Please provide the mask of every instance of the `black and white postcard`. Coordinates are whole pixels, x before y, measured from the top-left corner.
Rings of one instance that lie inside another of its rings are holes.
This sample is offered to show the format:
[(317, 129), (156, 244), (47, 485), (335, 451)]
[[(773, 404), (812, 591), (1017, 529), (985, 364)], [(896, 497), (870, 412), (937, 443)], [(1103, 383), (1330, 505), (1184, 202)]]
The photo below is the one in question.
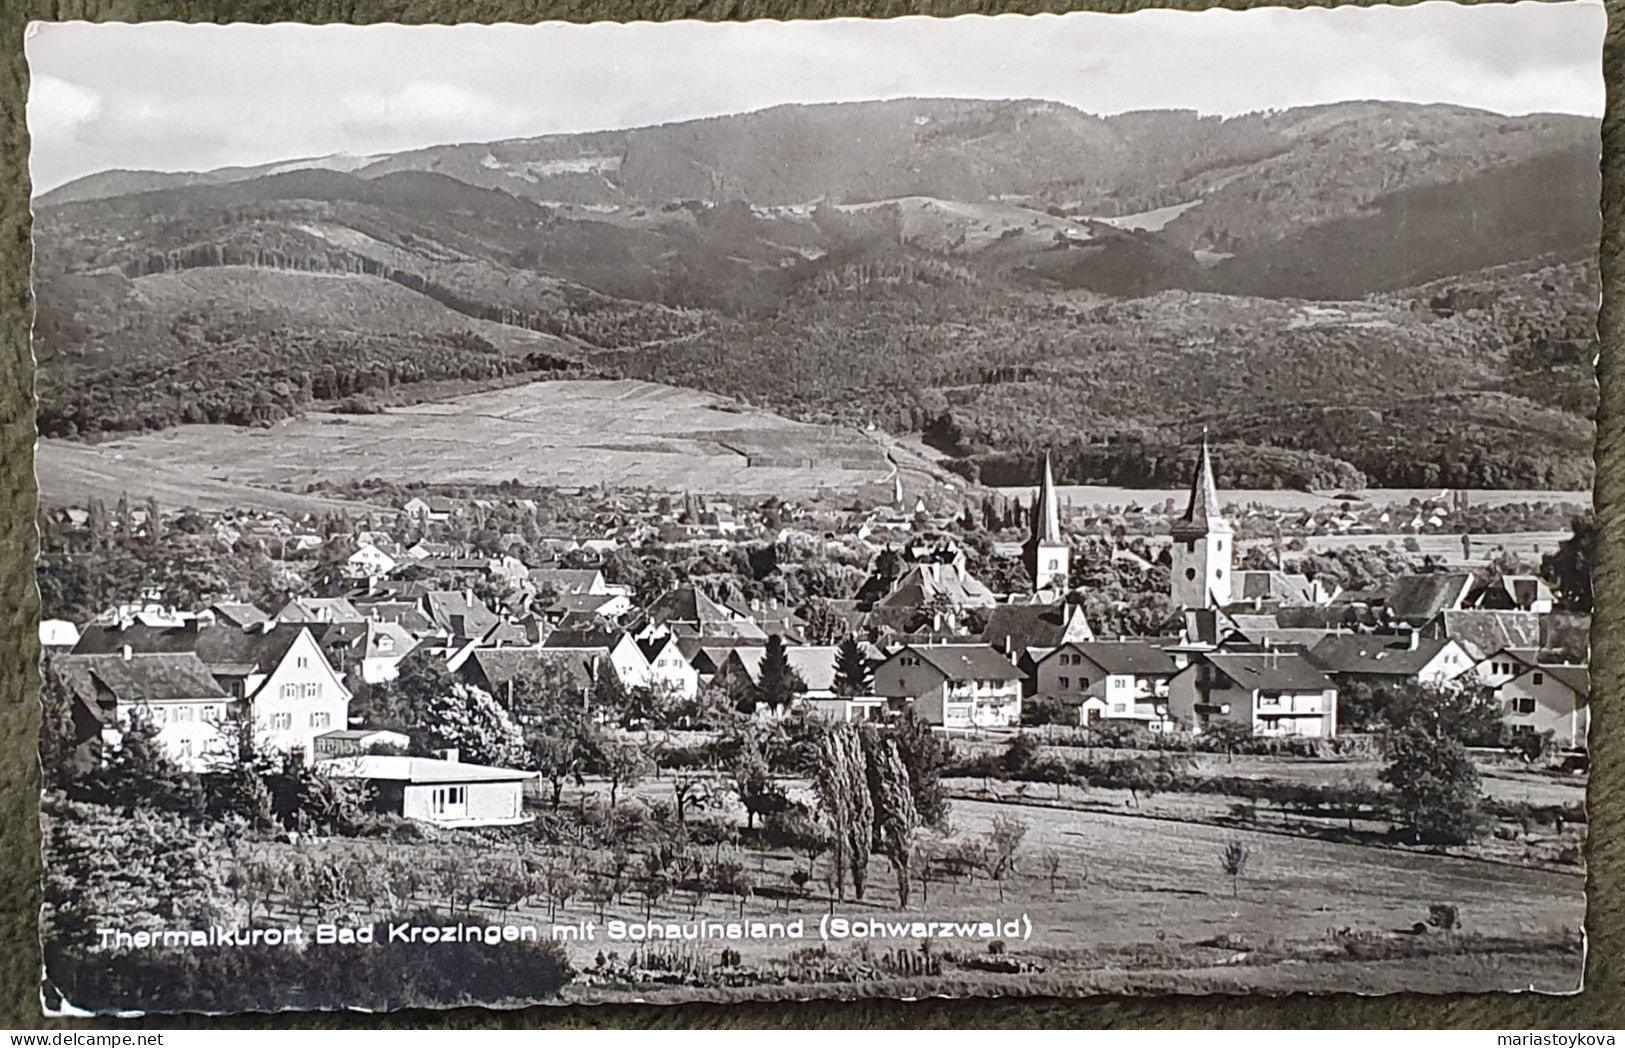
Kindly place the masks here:
[(1574, 992), (1583, 980), (1599, 237), (1602, 5), (1574, 2), (782, 22), (401, 26), (34, 23), (28, 34), (40, 496), (44, 1008), (58, 1014), (995, 995)]

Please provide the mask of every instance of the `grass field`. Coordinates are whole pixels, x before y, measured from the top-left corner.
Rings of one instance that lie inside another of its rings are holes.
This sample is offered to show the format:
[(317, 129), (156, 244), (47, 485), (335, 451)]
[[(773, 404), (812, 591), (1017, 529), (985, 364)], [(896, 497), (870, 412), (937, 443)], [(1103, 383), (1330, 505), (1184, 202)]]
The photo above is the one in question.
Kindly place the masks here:
[(644, 382), (580, 380), (535, 383), (391, 409), (386, 415), (345, 416), (315, 413), (265, 429), (187, 425), (92, 446), (49, 440), (39, 443), (38, 470), (43, 501), (57, 504), (81, 500), (89, 493), (154, 494), (165, 505), (289, 505), (282, 491), (300, 491), (313, 481), (376, 478), (397, 482), (490, 484), (510, 479), (568, 488), (606, 485), (684, 491), (812, 497), (887, 483), (892, 468), (879, 444), (850, 429), (799, 423), (702, 393)]
[[(1067, 810), (1030, 801), (958, 798), (953, 801), (949, 842), (983, 836), (998, 816), (1015, 816), (1028, 825), (1016, 870), (1000, 882), (939, 869), (901, 906), (893, 873), (878, 854), (872, 861), (866, 898), (829, 902), (820, 875), (805, 896), (790, 888), (790, 872), (806, 866), (806, 857), (781, 850), (744, 849), (740, 857), (756, 887), (748, 896), (676, 887), (649, 904), (634, 881), (602, 910), (577, 896), (553, 911), (534, 897), (507, 911), (477, 904), (467, 917), (480, 922), (596, 926), (594, 937), (566, 943), (573, 965), (583, 974), (565, 990), (565, 1001), (683, 1000), (960, 993), (1214, 992), (1571, 990), (1579, 984), (1584, 875), (1444, 854), (1343, 843), (1281, 833), (1114, 812)], [(897, 954), (919, 952), (920, 940), (891, 932), (871, 939), (820, 941), (820, 921), (827, 913), (853, 920), (1030, 921), (1032, 934), (1007, 937), (998, 956), (1018, 970), (990, 971), (987, 939), (940, 939), (931, 946), (943, 969), (930, 977), (890, 969)], [(442, 832), (421, 843), (331, 841), (332, 848), (382, 849), (427, 870), (479, 856), (560, 863), (580, 875), (607, 855), (516, 840), (510, 848), (461, 844), (459, 834)], [(679, 942), (648, 947), (606, 938), (607, 922), (685, 922), (699, 919), (803, 922), (803, 939)], [(599, 955), (635, 961), (639, 968), (671, 966), (671, 979), (619, 981), (599, 967)], [(1435, 902), (1459, 907), (1463, 925), (1450, 936), (1424, 925)], [(1220, 868), (1220, 852), (1233, 840), (1248, 847), (1246, 870), (1233, 882)], [(645, 781), (634, 795), (649, 802), (670, 798), (670, 781)], [(718, 967), (723, 947), (738, 949), (739, 959), (723, 978)], [(743, 812), (725, 800), (723, 817), (742, 824)], [(588, 782), (588, 794), (601, 800), (603, 784)], [(790, 793), (806, 800), (806, 784), (794, 783)], [(573, 789), (566, 792), (566, 809), (582, 796)]]

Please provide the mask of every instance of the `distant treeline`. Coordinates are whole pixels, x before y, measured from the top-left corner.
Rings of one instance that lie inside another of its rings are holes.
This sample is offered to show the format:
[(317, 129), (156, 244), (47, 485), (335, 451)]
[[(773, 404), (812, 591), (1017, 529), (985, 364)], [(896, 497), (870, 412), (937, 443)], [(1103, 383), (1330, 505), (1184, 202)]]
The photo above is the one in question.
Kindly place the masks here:
[[(1194, 446), (1158, 445), (1127, 441), (1115, 443), (1056, 448), (1052, 453), (1057, 482), (1064, 484), (1101, 484), (1125, 487), (1176, 488), (1190, 484), (1198, 452)], [(1225, 443), (1212, 447), (1216, 482), (1223, 488), (1315, 490), (1364, 488), (1367, 484), (1366, 475), (1345, 461), (1314, 452), (1241, 444)], [(1040, 457), (1033, 453), (989, 452), (951, 462), (949, 467), (974, 481), (994, 487), (1035, 485), (1038, 481)]]
[(563, 361), (540, 352), (523, 359), (506, 356), (477, 335), (463, 334), (386, 339), (348, 333), (328, 337), (293, 335), (223, 345), (181, 361), (145, 361), (129, 363), (98, 373), (93, 380), (41, 385), (37, 418), (42, 436), (73, 437), (107, 431), (145, 431), (192, 423), (240, 425), (268, 424), (296, 414), (317, 401), (348, 402), (351, 410), (366, 410), (365, 398), (386, 394), (395, 387), (424, 381), (458, 379), (481, 380), (530, 371), (558, 370)]

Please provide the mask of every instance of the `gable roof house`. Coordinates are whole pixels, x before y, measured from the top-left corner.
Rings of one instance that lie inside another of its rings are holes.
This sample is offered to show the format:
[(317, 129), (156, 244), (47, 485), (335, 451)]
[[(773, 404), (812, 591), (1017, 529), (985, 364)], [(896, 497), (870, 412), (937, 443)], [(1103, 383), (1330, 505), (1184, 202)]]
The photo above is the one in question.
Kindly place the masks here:
[(1423, 635), (1431, 638), (1456, 640), (1476, 658), (1504, 648), (1539, 648), (1541, 643), (1541, 616), (1533, 612), (1490, 610), (1448, 610), (1441, 612), (1422, 628)]
[(94, 628), (85, 632), (75, 653), (149, 652), (194, 653), (207, 667), (222, 689), (250, 711), (257, 739), (264, 745), (313, 758), (312, 741), (317, 734), (347, 726), (351, 692), (324, 654), (310, 628), (296, 623), (269, 624), (243, 629), (194, 623), (181, 627), (157, 628), (134, 626), (124, 629)]
[(1390, 584), (1384, 606), (1390, 620), (1421, 627), (1443, 612), (1460, 610), (1465, 606), (1475, 578), (1467, 573), (1434, 572), (1430, 573), (1399, 576)]
[(1171, 655), (1156, 644), (1143, 640), (1067, 642), (1034, 659), (1029, 674), (1033, 681), (1030, 691), (1076, 709), (1077, 722), (1083, 724), (1106, 719), (1142, 722), (1156, 731), (1174, 727), (1167, 710), (1168, 682), (1179, 668)]
[(1555, 596), (1549, 585), (1540, 577), (1533, 575), (1501, 575), (1473, 594), (1471, 601), (1474, 607), (1489, 610), (1514, 610), (1539, 613), (1551, 612), (1555, 607)]
[(1067, 642), (1095, 641), (1095, 635), (1083, 612), (1083, 606), (1063, 601), (1048, 603), (1001, 604), (990, 610), (981, 638), (984, 643), (1005, 653), (1006, 657), (1019, 664), (1037, 653), (1049, 651)]
[(50, 670), (72, 693), (76, 745), (89, 743), (92, 757), (98, 757), (104, 746), (118, 746), (137, 715), (157, 728), (157, 741), (167, 756), (185, 771), (201, 771), (210, 761), (228, 756), (218, 726), (230, 716), (235, 704), (196, 654), (188, 652), (136, 653), (126, 647), (113, 654), (62, 654), (51, 659)]
[(464, 679), (488, 692), (505, 707), (512, 708), (514, 701), (514, 681), (524, 674), (545, 674), (567, 686), (571, 692), (557, 697), (578, 699), (585, 706), (591, 694), (600, 658), (597, 653), (562, 649), (476, 649), (457, 671)]
[(1477, 659), (1454, 640), (1426, 638), (1417, 630), (1402, 634), (1361, 634), (1328, 636), (1308, 651), (1308, 657), (1320, 670), (1341, 681), (1362, 680), (1376, 683), (1401, 681), (1425, 685), (1442, 685), (1470, 669)]
[(1254, 735), (1331, 738), (1337, 734), (1338, 685), (1305, 655), (1280, 652), (1200, 652), (1168, 682), (1168, 709), (1173, 719), (1199, 733), (1221, 721), (1245, 725)]
[(767, 632), (746, 615), (712, 599), (695, 586), (685, 585), (674, 588), (661, 596), (639, 615), (631, 628), (641, 637), (668, 631), (680, 637), (696, 637), (708, 640), (730, 638), (766, 643)]
[(278, 622), (307, 624), (322, 623), (363, 623), (366, 617), (347, 599), (342, 597), (323, 598), (313, 597), (293, 597), (273, 616)]
[(1525, 667), (1522, 672), (1496, 689), (1495, 696), (1503, 705), (1503, 717), (1513, 734), (1550, 734), (1558, 746), (1568, 749), (1586, 749), (1590, 715), (1590, 681), (1588, 667), (1577, 665), (1538, 665)]
[(930, 724), (953, 728), (1020, 726), (1023, 672), (995, 649), (982, 644), (905, 644), (894, 651), (874, 669), (874, 694), (888, 698), (888, 707), (895, 714), (910, 706)]

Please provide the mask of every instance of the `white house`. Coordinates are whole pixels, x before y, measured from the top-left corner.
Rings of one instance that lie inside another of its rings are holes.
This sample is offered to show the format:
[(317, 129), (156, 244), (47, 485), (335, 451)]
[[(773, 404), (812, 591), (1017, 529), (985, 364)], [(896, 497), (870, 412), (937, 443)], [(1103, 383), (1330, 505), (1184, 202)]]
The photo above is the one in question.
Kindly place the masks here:
[(667, 633), (663, 638), (649, 638), (637, 643), (647, 665), (645, 682), (648, 687), (685, 699), (695, 699), (699, 690), (699, 673), (681, 649), (675, 636)]
[(78, 644), (80, 637), (80, 631), (74, 623), (66, 620), (41, 620), (39, 627), (39, 642), (42, 648), (55, 648), (70, 650)]
[(1395, 634), (1338, 634), (1326, 636), (1309, 651), (1308, 656), (1322, 671), (1340, 680), (1364, 680), (1376, 683), (1401, 681), (1429, 686), (1441, 686), (1469, 670), (1477, 660), (1455, 639), (1424, 637), (1418, 630)]
[(390, 574), (398, 565), (398, 560), (378, 546), (370, 543), (363, 543), (346, 560), (346, 564), (343, 572), (346, 576), (359, 579), (380, 577)]
[(402, 513), (419, 524), (431, 522), (446, 522), (456, 506), (451, 500), (437, 496), (431, 496), (427, 498), (414, 497), (402, 505)]
[(512, 825), (528, 821), (523, 810), (524, 783), (538, 777), (536, 772), (463, 763), (459, 761), (407, 756), (362, 755), (323, 761), (320, 768), (335, 778), (367, 781), (376, 788), (376, 804), (382, 811), (445, 827)]
[(1528, 667), (1495, 690), (1496, 698), (1503, 704), (1505, 721), (1514, 733), (1552, 733), (1554, 742), (1563, 748), (1585, 748), (1589, 726), (1589, 673), (1587, 667), (1568, 665), (1541, 665)]
[(649, 681), (650, 669), (648, 660), (638, 642), (627, 632), (620, 630), (571, 630), (559, 629), (548, 635), (540, 646), (547, 651), (567, 651), (607, 661), (622, 686), (629, 689), (646, 685)]
[(190, 653), (137, 653), (126, 647), (113, 654), (69, 654), (54, 656), (51, 666), (67, 682), (89, 722), (98, 725), (102, 744), (117, 746), (138, 716), (157, 728), (157, 739), (168, 757), (186, 771), (201, 771), (222, 751), (220, 723), (235, 715), (236, 705), (197, 655)]
[(1171, 654), (1143, 640), (1074, 642), (1063, 644), (1036, 659), (1032, 673), (1036, 680), (1035, 694), (1078, 707), (1079, 724), (1106, 719), (1142, 722), (1154, 731), (1173, 727), (1168, 711), (1168, 683), (1178, 669)]
[(909, 644), (897, 649), (875, 669), (873, 692), (890, 700), (889, 707), (898, 711), (910, 705), (927, 722), (944, 727), (1016, 727), (1020, 725), (1023, 672), (990, 646), (976, 644), (954, 645)]
[(134, 626), (123, 629), (94, 628), (86, 631), (75, 653), (147, 652), (194, 653), (228, 695), (240, 703), (245, 716), (250, 716), (259, 743), (275, 749), (300, 753), (308, 760), (314, 757), (313, 739), (318, 735), (346, 727), (351, 693), (326, 658), (308, 627), (291, 623), (268, 623), (246, 628), (207, 625), (195, 620), (181, 627), (161, 628)]
[(1168, 709), (1175, 720), (1197, 734), (1221, 720), (1246, 726), (1254, 735), (1331, 738), (1337, 734), (1337, 685), (1304, 655), (1266, 650), (1262, 652), (1213, 652), (1196, 654), (1169, 682)]

